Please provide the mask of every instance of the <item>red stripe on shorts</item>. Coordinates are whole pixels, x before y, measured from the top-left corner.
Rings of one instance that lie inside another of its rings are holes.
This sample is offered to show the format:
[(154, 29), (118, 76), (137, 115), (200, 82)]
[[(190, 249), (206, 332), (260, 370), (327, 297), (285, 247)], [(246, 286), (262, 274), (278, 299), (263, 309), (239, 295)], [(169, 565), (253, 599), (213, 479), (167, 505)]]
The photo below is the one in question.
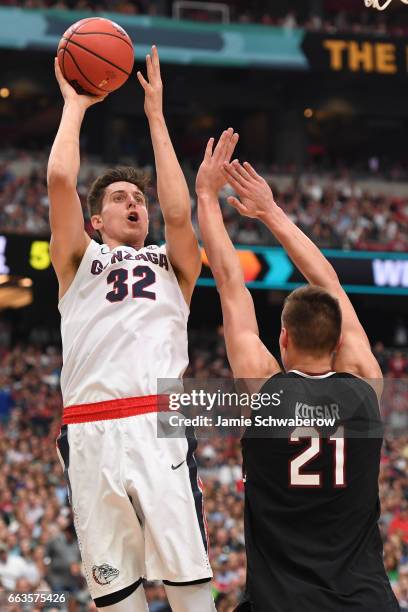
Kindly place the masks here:
[(87, 404), (76, 405), (64, 407), (63, 414), (62, 424), (69, 424), (124, 418), (131, 416), (157, 412), (168, 411), (169, 399), (167, 395), (151, 395), (149, 396), (117, 399)]

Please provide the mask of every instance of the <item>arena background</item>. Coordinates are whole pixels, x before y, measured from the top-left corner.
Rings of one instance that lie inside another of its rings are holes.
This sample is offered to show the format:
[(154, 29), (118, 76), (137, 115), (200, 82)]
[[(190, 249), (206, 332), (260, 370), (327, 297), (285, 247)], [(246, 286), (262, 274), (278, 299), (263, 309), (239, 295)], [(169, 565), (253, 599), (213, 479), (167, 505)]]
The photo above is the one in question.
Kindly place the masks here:
[[(269, 180), (278, 202), (328, 255), (349, 293), (365, 326), (387, 380), (387, 392), (382, 406), (387, 432), (383, 450), (380, 485), (386, 569), (403, 611), (408, 609), (408, 156), (406, 147), (408, 115), (408, 6), (394, 0), (384, 13), (365, 8), (363, 0), (260, 0), (213, 3), (186, 3), (161, 0), (59, 0), (1, 0), (0, 5), (0, 582), (1, 610), (62, 609), (81, 612), (95, 609), (87, 592), (61, 470), (54, 448), (62, 411), (59, 387), (61, 360), (56, 278), (50, 265), (46, 170), (47, 156), (58, 125), (62, 102), (53, 74), (53, 59), (60, 35), (74, 21), (93, 14), (110, 17), (125, 27), (135, 43), (136, 69), (144, 69), (143, 58), (152, 43), (159, 45), (165, 91), (165, 113), (173, 141), (189, 182), (195, 215), (194, 178), (208, 138), (231, 126), (241, 133), (238, 158), (250, 160)], [(244, 586), (243, 492), (238, 441), (225, 439), (201, 440), (197, 455), (205, 492), (217, 611), (232, 612)], [(162, 222), (154, 188), (153, 159), (141, 88), (133, 75), (126, 85), (87, 113), (81, 136), (82, 162), (78, 191), (84, 204), (88, 185), (102, 168), (119, 162), (140, 166), (152, 173), (149, 242), (162, 241)], [(246, 278), (254, 296), (262, 338), (276, 355), (282, 302), (287, 292), (303, 281), (287, 258), (259, 224), (239, 217), (225, 204), (226, 191), (222, 200), (226, 224), (233, 241), (240, 249)], [(190, 365), (186, 376), (230, 377), (224, 348), (219, 300), (203, 255), (203, 271), (192, 301), (190, 323)], [(69, 592), (69, 605), (8, 604), (8, 592)], [(161, 584), (146, 585), (151, 612), (169, 611)]]

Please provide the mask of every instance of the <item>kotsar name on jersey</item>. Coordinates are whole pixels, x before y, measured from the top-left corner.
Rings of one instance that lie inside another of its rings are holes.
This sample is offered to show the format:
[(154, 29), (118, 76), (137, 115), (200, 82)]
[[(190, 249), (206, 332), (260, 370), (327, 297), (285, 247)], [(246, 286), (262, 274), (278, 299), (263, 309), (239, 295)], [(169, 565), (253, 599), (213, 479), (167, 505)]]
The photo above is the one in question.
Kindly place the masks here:
[(335, 403), (312, 406), (302, 402), (296, 402), (296, 406), (295, 411), (297, 417), (304, 419), (318, 418), (331, 419), (335, 419), (340, 420), (339, 405)]

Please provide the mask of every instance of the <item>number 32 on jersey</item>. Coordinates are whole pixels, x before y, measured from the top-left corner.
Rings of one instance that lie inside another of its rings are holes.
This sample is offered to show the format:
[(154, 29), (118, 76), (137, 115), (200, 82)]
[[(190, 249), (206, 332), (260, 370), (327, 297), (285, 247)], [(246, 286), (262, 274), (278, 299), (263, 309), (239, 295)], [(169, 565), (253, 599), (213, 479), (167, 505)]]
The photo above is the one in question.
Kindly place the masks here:
[[(149, 266), (140, 265), (133, 268), (133, 277), (140, 279), (131, 285), (133, 298), (143, 298), (152, 300), (156, 300), (156, 293), (152, 291), (147, 291), (146, 288), (152, 286), (156, 281), (156, 274)], [(128, 296), (129, 292), (129, 287), (128, 278), (129, 274), (127, 268), (120, 268), (111, 271), (107, 278), (108, 285), (113, 284), (113, 289), (106, 294), (106, 299), (113, 303), (120, 302)]]

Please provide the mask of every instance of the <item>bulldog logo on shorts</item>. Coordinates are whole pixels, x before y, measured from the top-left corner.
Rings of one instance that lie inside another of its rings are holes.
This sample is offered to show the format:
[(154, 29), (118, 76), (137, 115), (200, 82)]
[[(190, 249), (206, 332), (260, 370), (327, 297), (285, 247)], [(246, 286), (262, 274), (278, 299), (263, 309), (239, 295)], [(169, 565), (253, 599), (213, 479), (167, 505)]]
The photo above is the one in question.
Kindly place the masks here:
[(117, 578), (119, 574), (119, 570), (116, 569), (105, 563), (99, 566), (94, 565), (92, 568), (92, 574), (94, 579), (98, 584), (103, 585), (109, 584), (111, 582), (116, 578)]

